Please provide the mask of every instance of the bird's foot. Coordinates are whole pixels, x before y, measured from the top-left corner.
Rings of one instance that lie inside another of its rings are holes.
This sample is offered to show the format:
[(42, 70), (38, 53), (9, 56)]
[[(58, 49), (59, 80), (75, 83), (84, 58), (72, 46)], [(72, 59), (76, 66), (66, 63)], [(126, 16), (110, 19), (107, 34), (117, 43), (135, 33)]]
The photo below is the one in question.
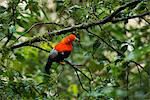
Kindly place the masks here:
[(58, 63), (61, 63), (59, 64), (65, 65), (65, 62), (62, 61)]

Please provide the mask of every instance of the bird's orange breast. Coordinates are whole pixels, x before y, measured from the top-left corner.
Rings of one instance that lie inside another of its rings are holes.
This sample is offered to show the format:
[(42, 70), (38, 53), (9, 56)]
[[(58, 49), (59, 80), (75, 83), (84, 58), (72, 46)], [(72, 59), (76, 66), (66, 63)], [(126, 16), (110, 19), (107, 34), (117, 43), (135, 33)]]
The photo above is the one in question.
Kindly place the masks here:
[(58, 52), (71, 51), (72, 51), (72, 48), (73, 50), (72, 44), (66, 44), (60, 43), (56, 45), (54, 49), (58, 51)]
[(73, 48), (72, 43), (74, 41), (76, 37), (75, 35), (71, 34), (68, 36), (67, 36), (60, 41), (60, 42), (53, 48), (59, 52), (63, 52), (67, 51), (71, 52)]

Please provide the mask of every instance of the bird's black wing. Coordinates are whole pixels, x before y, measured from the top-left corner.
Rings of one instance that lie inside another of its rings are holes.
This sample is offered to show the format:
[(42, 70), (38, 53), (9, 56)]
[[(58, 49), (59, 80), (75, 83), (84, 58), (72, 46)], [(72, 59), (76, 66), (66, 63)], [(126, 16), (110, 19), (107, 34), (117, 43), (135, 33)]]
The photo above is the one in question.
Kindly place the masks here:
[(48, 74), (50, 74), (49, 70), (50, 70), (52, 63), (53, 62), (54, 62), (58, 55), (58, 52), (54, 49), (52, 49), (48, 58), (45, 68), (45, 72)]

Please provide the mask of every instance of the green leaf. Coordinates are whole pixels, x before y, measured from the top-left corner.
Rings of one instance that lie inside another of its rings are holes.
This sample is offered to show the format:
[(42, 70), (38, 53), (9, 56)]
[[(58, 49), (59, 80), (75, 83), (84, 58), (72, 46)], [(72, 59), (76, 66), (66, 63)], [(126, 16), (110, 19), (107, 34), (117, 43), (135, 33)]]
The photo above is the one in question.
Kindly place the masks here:
[(25, 58), (21, 55), (23, 54), (17, 53), (15, 55), (17, 60), (21, 61), (21, 62), (25, 60)]
[(0, 33), (0, 41), (2, 36), (3, 37), (5, 34), (1, 32)]
[(93, 52), (95, 52), (101, 44), (100, 40), (98, 39), (94, 42), (93, 47)]
[(116, 95), (119, 96), (123, 97), (127, 96), (127, 92), (121, 89), (117, 89), (116, 91)]
[(16, 30), (15, 26), (11, 25), (9, 28), (9, 32), (11, 33), (15, 33), (16, 31)]
[(23, 18), (19, 19), (16, 20), (18, 25), (25, 28), (28, 27), (28, 23), (26, 19), (26, 18), (21, 17)]
[(128, 49), (128, 45), (125, 45), (121, 47), (121, 52), (123, 53)]
[(107, 94), (107, 95), (112, 93), (114, 89), (113, 87), (105, 87), (105, 89), (104, 87), (102, 91), (106, 94)]
[(68, 89), (68, 91), (73, 93), (73, 95), (77, 96), (78, 92), (79, 92), (78, 89), (77, 85), (75, 84), (71, 84)]
[(90, 92), (89, 96), (98, 97), (98, 96), (102, 96), (105, 95), (96, 91), (91, 91), (93, 92)]
[(0, 6), (0, 14), (4, 13), (7, 9), (3, 6)]
[[(64, 0), (57, 0), (55, 1), (57, 5), (56, 8), (57, 6), (56, 11), (57, 11), (61, 10), (62, 6), (63, 8)], [(66, 0), (66, 1), (67, 1), (68, 0)]]
[(130, 60), (142, 58), (146, 53), (150, 52), (150, 45), (146, 45), (148, 46), (145, 46), (135, 50), (129, 54), (126, 58), (126, 60)]
[(114, 61), (115, 62), (115, 66), (118, 62), (120, 62), (124, 59), (119, 58)]
[(137, 8), (138, 11), (142, 11), (146, 9), (146, 4), (145, 3), (141, 3)]
[(25, 34), (25, 32), (15, 32), (19, 35)]
[(42, 7), (40, 7), (40, 8), (47, 20), (49, 20), (49, 19), (46, 13)]

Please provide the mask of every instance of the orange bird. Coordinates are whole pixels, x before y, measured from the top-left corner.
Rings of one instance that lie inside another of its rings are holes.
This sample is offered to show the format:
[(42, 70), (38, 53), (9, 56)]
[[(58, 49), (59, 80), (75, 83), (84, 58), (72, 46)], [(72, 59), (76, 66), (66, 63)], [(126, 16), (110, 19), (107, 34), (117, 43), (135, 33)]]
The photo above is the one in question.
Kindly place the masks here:
[(63, 61), (64, 59), (68, 57), (73, 49), (73, 47), (72, 43), (74, 40), (78, 40), (79, 42), (79, 36), (78, 36), (75, 34), (71, 34), (67, 36), (60, 41), (51, 51), (49, 57), (47, 61), (47, 63), (45, 67), (45, 70), (47, 74), (50, 74), (49, 69), (50, 69), (53, 62), (55, 62), (59, 63)]

